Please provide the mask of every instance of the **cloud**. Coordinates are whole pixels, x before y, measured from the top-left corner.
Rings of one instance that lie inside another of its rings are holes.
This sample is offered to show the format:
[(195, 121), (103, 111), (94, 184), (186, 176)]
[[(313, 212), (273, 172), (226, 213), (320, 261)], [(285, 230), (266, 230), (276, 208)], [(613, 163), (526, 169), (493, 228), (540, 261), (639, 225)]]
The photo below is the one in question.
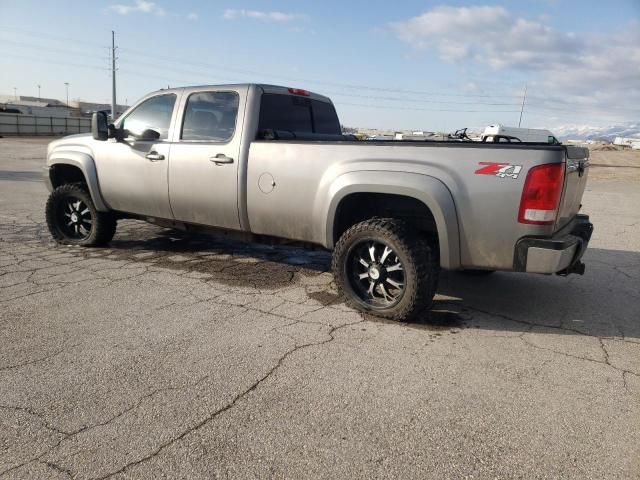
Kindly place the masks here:
[(136, 0), (134, 4), (118, 4), (110, 5), (108, 9), (122, 15), (126, 15), (137, 12), (162, 16), (166, 15), (165, 10), (157, 5), (155, 2), (143, 0)]
[(497, 68), (515, 67), (530, 68), (546, 63), (551, 56), (557, 59), (558, 55), (570, 58), (581, 49), (583, 41), (570, 33), (558, 32), (538, 22), (514, 17), (502, 6), (451, 7), (447, 6), (439, 6), (419, 16), (390, 25), (400, 39), (419, 49), (435, 48), (439, 53), (441, 58), (448, 61), (458, 61), (466, 59), (482, 60)]
[(223, 18), (229, 20), (233, 20), (241, 18), (248, 18), (268, 22), (276, 22), (283, 23), (292, 22), (298, 20), (307, 19), (306, 15), (290, 13), (286, 13), (278, 11), (269, 11), (267, 12), (263, 11), (239, 9), (226, 9), (223, 14)]
[(107, 7), (107, 9), (121, 15), (128, 15), (132, 13), (139, 13), (172, 18), (186, 19), (190, 21), (195, 21), (199, 19), (199, 15), (195, 12), (191, 12), (184, 14), (167, 11), (155, 2), (146, 0), (135, 0), (134, 4), (114, 4)]
[(433, 50), (443, 61), (467, 65), (473, 70), (484, 70), (518, 72), (532, 87), (532, 96), (539, 95), (539, 104), (551, 108), (559, 104), (568, 107), (576, 106), (598, 112), (606, 111), (610, 114), (617, 108), (619, 112), (635, 108), (635, 115), (640, 117), (640, 25), (635, 21), (608, 34), (596, 33), (575, 33), (552, 28), (539, 19), (529, 19), (516, 16), (503, 7), (486, 5), (466, 7), (437, 6), (420, 15), (388, 25), (398, 38), (418, 51)]

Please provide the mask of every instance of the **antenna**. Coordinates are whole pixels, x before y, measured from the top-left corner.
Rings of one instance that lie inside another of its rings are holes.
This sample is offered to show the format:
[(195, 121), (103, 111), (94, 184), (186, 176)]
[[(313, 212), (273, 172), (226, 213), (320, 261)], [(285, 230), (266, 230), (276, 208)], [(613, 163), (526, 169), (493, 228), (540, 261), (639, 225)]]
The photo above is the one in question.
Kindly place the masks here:
[(112, 31), (112, 45), (111, 49), (112, 69), (112, 90), (111, 113), (111, 118), (114, 122), (116, 118), (116, 54), (115, 37), (115, 33), (116, 32)]
[(527, 85), (525, 84), (522, 102), (521, 108), (519, 121), (518, 126), (518, 128), (520, 128), (522, 119), (523, 112), (525, 104), (527, 88)]

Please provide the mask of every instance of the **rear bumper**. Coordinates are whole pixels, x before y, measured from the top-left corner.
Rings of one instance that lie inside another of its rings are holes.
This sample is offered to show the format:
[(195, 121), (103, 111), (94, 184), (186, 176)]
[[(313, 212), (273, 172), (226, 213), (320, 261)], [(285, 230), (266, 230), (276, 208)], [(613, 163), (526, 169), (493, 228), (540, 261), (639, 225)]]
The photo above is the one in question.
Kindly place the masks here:
[(557, 273), (561, 275), (576, 273), (583, 274), (585, 269), (581, 259), (588, 245), (593, 230), (593, 226), (587, 215), (577, 215), (572, 222), (567, 233), (564, 229), (555, 236), (550, 238), (530, 237), (523, 237), (516, 243), (514, 259), (514, 271), (548, 274)]

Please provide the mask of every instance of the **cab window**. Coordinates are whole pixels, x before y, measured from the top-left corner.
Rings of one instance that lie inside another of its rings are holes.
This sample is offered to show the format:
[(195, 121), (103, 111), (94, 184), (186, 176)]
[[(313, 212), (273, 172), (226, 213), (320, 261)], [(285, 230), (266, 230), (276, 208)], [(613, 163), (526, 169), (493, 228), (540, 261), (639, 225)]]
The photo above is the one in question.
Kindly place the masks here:
[(313, 132), (313, 126), (309, 99), (290, 95), (270, 94), (262, 94), (258, 130), (261, 131), (269, 129), (311, 133)]
[(340, 134), (341, 130), (336, 111), (331, 103), (293, 95), (273, 94), (262, 94), (258, 131), (270, 130), (282, 130), (299, 133)]
[(334, 107), (331, 103), (314, 100), (312, 102), (312, 110), (314, 122), (314, 132), (322, 134), (333, 134), (337, 135), (341, 134), (341, 129), (336, 111)]
[(187, 101), (181, 135), (181, 140), (197, 141), (225, 142), (232, 138), (235, 130), (239, 101), (239, 95), (235, 92), (201, 92), (190, 95)]
[(160, 140), (167, 139), (176, 98), (176, 94), (166, 94), (152, 97), (146, 100), (135, 108), (132, 112), (125, 117), (121, 123), (120, 127), (128, 130), (129, 134), (135, 137), (141, 136), (144, 131), (150, 129), (158, 132)]

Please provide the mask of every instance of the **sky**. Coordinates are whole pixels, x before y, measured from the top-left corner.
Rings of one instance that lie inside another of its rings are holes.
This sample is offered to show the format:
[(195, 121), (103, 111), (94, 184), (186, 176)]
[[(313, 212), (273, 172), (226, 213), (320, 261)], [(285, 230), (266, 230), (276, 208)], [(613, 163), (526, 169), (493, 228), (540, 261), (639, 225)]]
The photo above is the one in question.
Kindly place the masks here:
[(547, 128), (569, 125), (603, 126), (640, 121), (640, 0), (579, 0), (477, 1), (414, 1), (390, 2), (382, 0), (308, 1), (122, 0), (58, 0), (54, 1), (0, 0), (0, 94), (37, 95), (40, 84), (42, 97), (65, 98), (65, 82), (69, 83), (69, 98), (109, 103), (111, 98), (110, 56), (111, 30), (116, 31), (118, 103), (131, 103), (150, 91), (173, 86), (249, 82), (276, 84), (306, 89), (332, 97), (343, 124), (352, 127), (451, 131), (464, 127), (478, 128), (494, 123), (517, 126), (526, 87), (522, 127)]

